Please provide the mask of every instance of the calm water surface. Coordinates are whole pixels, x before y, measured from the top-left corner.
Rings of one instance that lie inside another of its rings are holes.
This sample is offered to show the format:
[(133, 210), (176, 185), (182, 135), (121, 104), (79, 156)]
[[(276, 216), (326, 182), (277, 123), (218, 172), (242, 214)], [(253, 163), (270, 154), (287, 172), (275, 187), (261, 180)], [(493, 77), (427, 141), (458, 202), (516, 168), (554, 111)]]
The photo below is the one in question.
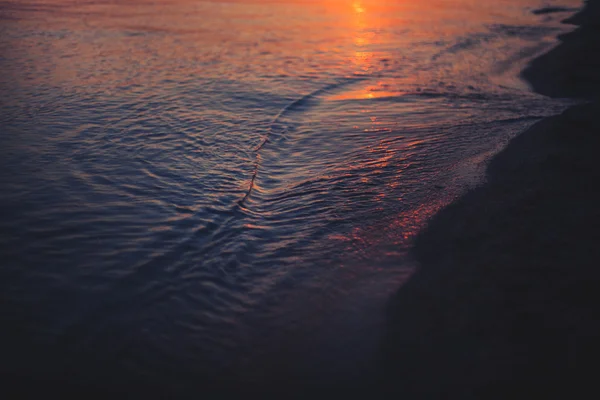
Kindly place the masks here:
[(505, 0), (497, 1), (463, 0), (202, 1), (188, 0), (28, 0), (0, 2), (0, 214), (0, 287), (5, 341), (1, 345), (8, 370), (34, 376), (54, 373), (80, 381), (104, 382), (107, 375), (144, 377), (168, 387), (185, 388), (197, 384), (199, 377), (229, 377), (258, 384), (278, 376), (329, 382), (368, 372), (386, 298), (408, 277), (414, 266), (406, 255), (410, 240), (430, 215), (481, 178), (485, 160), (512, 137), (539, 118), (560, 111), (565, 104), (535, 95), (516, 77), (526, 61), (553, 46), (565, 14), (533, 15), (531, 10), (548, 5), (580, 7), (580, 1)]

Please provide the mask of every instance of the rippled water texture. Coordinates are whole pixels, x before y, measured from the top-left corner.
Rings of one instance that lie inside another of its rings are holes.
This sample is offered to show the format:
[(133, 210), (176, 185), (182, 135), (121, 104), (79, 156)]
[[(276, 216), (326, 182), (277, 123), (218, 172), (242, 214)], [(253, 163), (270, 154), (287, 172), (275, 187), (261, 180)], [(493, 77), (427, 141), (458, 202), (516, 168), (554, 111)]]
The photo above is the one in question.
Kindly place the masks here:
[[(534, 15), (531, 11), (549, 3), (541, 0), (480, 1), (338, 0), (325, 2), (249, 0), (222, 2), (182, 0), (125, 0), (121, 1), (29, 0), (0, 2), (0, 150), (1, 269), (2, 313), (7, 316), (5, 348), (11, 369), (33, 374), (71, 369), (87, 379), (103, 367), (185, 386), (201, 375), (233, 373), (241, 380), (258, 382), (278, 374), (315, 378), (363, 371), (385, 298), (407, 277), (413, 267), (405, 255), (411, 239), (431, 214), (481, 177), (483, 162), (509, 139), (538, 118), (558, 112), (565, 105), (533, 94), (515, 77), (526, 61), (554, 44), (563, 14)], [(564, 0), (550, 5), (579, 6), (580, 1)]]

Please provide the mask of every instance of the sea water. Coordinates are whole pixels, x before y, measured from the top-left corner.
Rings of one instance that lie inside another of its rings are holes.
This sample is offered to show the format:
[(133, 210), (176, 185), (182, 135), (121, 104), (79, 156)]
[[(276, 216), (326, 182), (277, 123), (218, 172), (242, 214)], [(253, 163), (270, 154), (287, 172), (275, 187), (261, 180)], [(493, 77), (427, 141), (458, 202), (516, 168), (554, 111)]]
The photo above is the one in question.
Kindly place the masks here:
[(189, 388), (208, 376), (261, 385), (279, 377), (317, 382), (360, 376), (372, 367), (386, 300), (416, 268), (409, 254), (411, 240), (433, 213), (484, 178), (485, 162), (511, 138), (540, 118), (560, 112), (566, 104), (534, 94), (517, 76), (528, 60), (554, 46), (566, 13), (536, 14), (531, 12), (545, 5), (579, 7), (581, 1), (503, 0), (330, 0), (241, 0), (219, 1), (179, 0), (24, 0), (0, 2), (0, 213), (0, 276), (4, 369), (26, 376), (58, 375), (58, 379), (106, 384), (106, 376), (141, 377), (168, 387)]

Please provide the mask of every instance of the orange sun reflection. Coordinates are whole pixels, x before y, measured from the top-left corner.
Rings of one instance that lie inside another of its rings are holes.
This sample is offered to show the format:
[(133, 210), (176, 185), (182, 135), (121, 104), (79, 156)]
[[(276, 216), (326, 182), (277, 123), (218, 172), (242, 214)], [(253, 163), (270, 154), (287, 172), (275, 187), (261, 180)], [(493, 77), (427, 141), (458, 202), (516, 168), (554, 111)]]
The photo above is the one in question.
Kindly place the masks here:
[(356, 1), (353, 3), (353, 7), (356, 13), (359, 14), (364, 13), (365, 10), (360, 1)]
[[(353, 75), (369, 77), (383, 72), (389, 65), (392, 56), (386, 51), (373, 49), (379, 43), (385, 42), (384, 37), (391, 23), (390, 14), (399, 15), (396, 9), (392, 7), (385, 1), (367, 3), (363, 0), (354, 0), (349, 5), (345, 2), (343, 10), (335, 10), (342, 18), (347, 19), (347, 28), (352, 50), (348, 56), (348, 63), (353, 66)], [(334, 94), (329, 99), (334, 100), (341, 100), (372, 99), (386, 97), (392, 97), (405, 94), (390, 90), (390, 85), (382, 80), (374, 84), (370, 83), (352, 90)]]
[(352, 5), (354, 12), (353, 16), (355, 29), (353, 42), (357, 49), (355, 50), (353, 62), (356, 67), (355, 73), (359, 74), (363, 73), (367, 73), (371, 71), (372, 67), (373, 52), (366, 50), (365, 48), (372, 43), (373, 34), (369, 28), (372, 27), (373, 22), (366, 10), (361, 1), (357, 0)]

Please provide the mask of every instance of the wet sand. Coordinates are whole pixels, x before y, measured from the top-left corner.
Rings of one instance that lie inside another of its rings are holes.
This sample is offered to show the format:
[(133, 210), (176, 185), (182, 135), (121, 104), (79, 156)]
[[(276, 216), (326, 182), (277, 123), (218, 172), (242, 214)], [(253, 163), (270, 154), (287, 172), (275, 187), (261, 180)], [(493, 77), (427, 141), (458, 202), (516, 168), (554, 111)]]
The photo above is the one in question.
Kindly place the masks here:
[(582, 11), (564, 22), (579, 25), (573, 32), (562, 36), (557, 47), (533, 61), (523, 74), (537, 92), (550, 96), (584, 98), (592, 102), (572, 107), (560, 115), (542, 120), (510, 142), (488, 165), (487, 183), (471, 191), (436, 215), (416, 240), (414, 254), (422, 267), (399, 291), (389, 304), (389, 329), (382, 349), (385, 381), (389, 389), (411, 398), (522, 398), (538, 395), (553, 397), (598, 392), (595, 382), (596, 363), (600, 357), (600, 290), (600, 248), (596, 234), (600, 223), (600, 169), (597, 152), (600, 147), (600, 51), (600, 1), (591, 0)]

